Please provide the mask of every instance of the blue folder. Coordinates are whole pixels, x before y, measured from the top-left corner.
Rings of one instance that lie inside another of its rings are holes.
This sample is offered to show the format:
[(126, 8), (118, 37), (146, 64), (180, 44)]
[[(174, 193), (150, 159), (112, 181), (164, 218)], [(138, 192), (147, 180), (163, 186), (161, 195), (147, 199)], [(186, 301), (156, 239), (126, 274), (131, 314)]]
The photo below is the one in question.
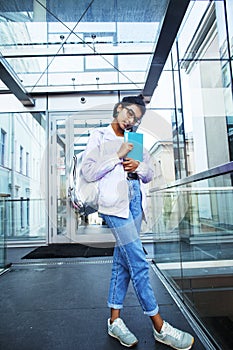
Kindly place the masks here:
[(132, 158), (139, 161), (143, 161), (143, 134), (134, 132), (125, 132), (124, 135), (124, 141), (127, 142), (132, 143), (134, 147), (133, 148), (127, 155), (126, 157), (131, 158)]

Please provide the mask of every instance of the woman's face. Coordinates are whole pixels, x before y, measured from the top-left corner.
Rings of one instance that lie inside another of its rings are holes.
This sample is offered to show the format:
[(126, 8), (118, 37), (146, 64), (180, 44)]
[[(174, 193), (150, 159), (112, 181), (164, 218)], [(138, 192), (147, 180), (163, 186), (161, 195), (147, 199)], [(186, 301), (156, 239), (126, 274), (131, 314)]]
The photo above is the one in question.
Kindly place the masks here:
[(118, 115), (116, 118), (120, 127), (122, 130), (126, 130), (131, 128), (136, 125), (139, 125), (141, 121), (142, 115), (140, 108), (136, 105), (135, 104), (129, 105), (126, 107), (120, 104), (117, 109)]

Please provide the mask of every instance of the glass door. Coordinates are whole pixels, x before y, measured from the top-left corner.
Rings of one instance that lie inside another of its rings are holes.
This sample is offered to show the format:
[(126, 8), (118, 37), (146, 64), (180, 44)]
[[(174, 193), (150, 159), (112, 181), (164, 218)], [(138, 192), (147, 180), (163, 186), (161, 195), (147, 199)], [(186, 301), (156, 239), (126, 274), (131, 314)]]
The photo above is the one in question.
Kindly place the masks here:
[(83, 111), (70, 115), (50, 114), (50, 130), (49, 147), (48, 151), (49, 155), (49, 215), (49, 243), (77, 243), (87, 241), (87, 236), (83, 234), (88, 230), (89, 235), (93, 229), (96, 233), (102, 226), (102, 221), (97, 212), (87, 217), (78, 215), (70, 205), (68, 198), (68, 189), (70, 182), (70, 178), (72, 175), (72, 161), (74, 153), (77, 155), (85, 149), (90, 133), (93, 128), (105, 126), (109, 124), (111, 114), (107, 111)]

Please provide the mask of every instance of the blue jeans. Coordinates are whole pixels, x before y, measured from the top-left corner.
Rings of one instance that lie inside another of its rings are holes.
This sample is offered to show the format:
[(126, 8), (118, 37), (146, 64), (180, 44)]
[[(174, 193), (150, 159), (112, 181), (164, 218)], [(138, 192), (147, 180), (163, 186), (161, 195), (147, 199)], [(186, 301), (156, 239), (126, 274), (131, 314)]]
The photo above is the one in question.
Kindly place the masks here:
[(108, 307), (115, 309), (122, 309), (130, 280), (131, 280), (136, 294), (144, 313), (149, 316), (153, 316), (157, 314), (159, 309), (149, 279), (149, 265), (146, 259), (146, 256), (139, 236), (142, 219), (142, 211), (140, 185), (138, 180), (129, 180), (130, 209), (130, 213), (127, 219), (105, 214), (101, 214), (114, 235), (116, 240), (116, 244), (114, 249), (112, 274), (109, 291), (108, 302)]

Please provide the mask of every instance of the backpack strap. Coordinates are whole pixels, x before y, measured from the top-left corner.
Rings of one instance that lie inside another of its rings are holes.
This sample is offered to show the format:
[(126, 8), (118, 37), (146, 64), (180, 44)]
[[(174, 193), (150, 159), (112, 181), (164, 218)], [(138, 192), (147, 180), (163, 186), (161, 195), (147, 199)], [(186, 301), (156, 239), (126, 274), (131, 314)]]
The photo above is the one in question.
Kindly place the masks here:
[(77, 169), (77, 157), (75, 154), (73, 157), (73, 181), (74, 185), (76, 181)]

